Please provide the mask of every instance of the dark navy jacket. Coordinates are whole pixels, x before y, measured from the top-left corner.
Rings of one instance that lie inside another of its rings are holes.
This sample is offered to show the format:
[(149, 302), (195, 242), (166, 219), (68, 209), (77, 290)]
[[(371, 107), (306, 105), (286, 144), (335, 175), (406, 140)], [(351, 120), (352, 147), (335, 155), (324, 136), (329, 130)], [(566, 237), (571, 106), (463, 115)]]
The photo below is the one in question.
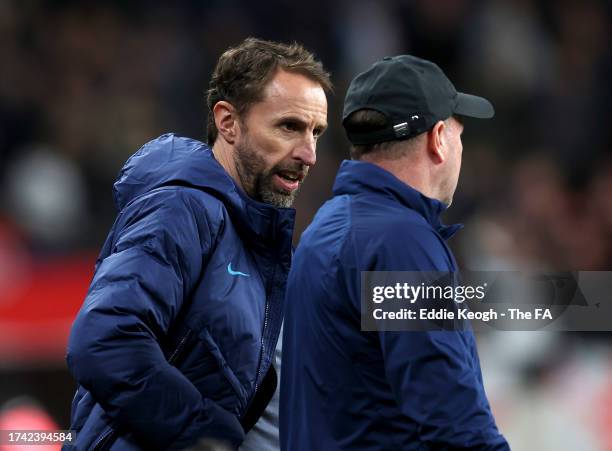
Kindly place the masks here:
[(235, 184), (203, 143), (165, 134), (144, 146), (126, 162), (113, 189), (119, 213), (101, 252), (87, 296), (71, 330), (67, 354), (68, 365), (79, 386), (72, 407), (72, 428), (79, 432), (76, 444), (64, 449), (104, 449), (121, 450), (184, 449), (202, 437), (217, 437), (238, 446), (244, 438), (244, 430), (254, 423), (266, 402), (254, 407), (254, 394), (265, 387), (269, 398), (276, 383), (269, 384), (270, 367), (282, 320), (282, 302), (290, 263), (294, 213), (293, 209), (279, 209), (250, 199)]
[(455, 260), (445, 241), (461, 226), (443, 226), (439, 217), (445, 205), (419, 193), (382, 168), (366, 162), (345, 161), (339, 170), (334, 187), (334, 197), (321, 208), (302, 237), (293, 259), (286, 295), (281, 388), (280, 434), (282, 449), (287, 451), (384, 450), (508, 450), (508, 445), (497, 429), (484, 391), (473, 332), (361, 332), (360, 271), (457, 271)]

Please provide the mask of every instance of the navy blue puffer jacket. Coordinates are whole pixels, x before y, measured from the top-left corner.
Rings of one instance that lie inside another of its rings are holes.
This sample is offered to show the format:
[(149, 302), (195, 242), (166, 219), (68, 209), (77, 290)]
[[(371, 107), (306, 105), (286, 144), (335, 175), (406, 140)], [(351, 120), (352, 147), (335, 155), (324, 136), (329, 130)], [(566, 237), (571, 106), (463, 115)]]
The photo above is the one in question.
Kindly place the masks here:
[(114, 187), (115, 201), (120, 212), (101, 251), (86, 299), (74, 323), (69, 340), (67, 362), (79, 386), (72, 407), (72, 428), (78, 432), (78, 439), (67, 450), (109, 449), (114, 450), (184, 449), (203, 437), (214, 437), (238, 446), (273, 392), (275, 384), (271, 361), (282, 321), (282, 301), (290, 263), (294, 213), (293, 209), (278, 209), (248, 198), (216, 161), (210, 149), (201, 142), (166, 134), (146, 144), (127, 161)]

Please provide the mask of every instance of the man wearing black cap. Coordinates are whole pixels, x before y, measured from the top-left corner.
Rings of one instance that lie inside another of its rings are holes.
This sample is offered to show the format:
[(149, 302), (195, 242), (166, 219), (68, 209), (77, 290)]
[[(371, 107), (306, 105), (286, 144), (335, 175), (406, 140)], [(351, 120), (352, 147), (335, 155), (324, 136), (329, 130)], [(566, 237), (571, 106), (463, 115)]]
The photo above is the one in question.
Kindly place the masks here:
[(509, 445), (497, 429), (485, 394), (474, 337), (471, 331), (373, 332), (361, 331), (361, 271), (424, 271), (457, 272), (456, 262), (446, 242), (461, 226), (444, 226), (438, 216), (451, 204), (461, 167), (463, 117), (490, 118), (495, 114), (491, 104), (482, 98), (458, 92), (436, 64), (406, 55), (381, 60), (353, 80), (345, 98), (343, 124), (351, 144), (351, 161), (343, 161), (334, 183), (334, 197), (321, 208), (304, 234), (293, 260), (286, 298), (280, 422), (281, 445), (283, 450), (509, 450)]

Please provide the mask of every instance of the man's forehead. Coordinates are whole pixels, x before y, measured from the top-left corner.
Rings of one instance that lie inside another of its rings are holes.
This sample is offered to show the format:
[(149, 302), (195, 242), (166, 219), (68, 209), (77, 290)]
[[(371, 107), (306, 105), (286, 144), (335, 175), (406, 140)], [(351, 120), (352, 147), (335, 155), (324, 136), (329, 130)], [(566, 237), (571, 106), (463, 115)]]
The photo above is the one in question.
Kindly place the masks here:
[(300, 73), (290, 72), (283, 70), (279, 70), (266, 85), (264, 89), (262, 101), (270, 100), (274, 101), (299, 102), (309, 102), (327, 105), (325, 93), (321, 85), (317, 82)]
[(303, 75), (284, 71), (284, 73), (276, 75), (264, 88), (262, 99), (253, 106), (262, 113), (266, 114), (270, 117), (287, 117), (292, 116), (308, 122), (312, 122), (318, 127), (327, 127), (327, 101), (325, 93), (321, 85)]

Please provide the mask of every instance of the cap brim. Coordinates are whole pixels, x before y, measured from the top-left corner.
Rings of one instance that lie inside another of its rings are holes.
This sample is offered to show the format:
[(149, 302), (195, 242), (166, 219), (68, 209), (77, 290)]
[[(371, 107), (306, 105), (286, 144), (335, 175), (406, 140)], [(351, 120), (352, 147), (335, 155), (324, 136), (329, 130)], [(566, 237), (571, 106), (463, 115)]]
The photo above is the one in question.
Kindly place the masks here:
[(459, 92), (457, 95), (457, 102), (454, 111), (455, 114), (470, 117), (482, 119), (488, 119), (493, 117), (495, 113), (494, 108), (490, 102), (484, 98)]

